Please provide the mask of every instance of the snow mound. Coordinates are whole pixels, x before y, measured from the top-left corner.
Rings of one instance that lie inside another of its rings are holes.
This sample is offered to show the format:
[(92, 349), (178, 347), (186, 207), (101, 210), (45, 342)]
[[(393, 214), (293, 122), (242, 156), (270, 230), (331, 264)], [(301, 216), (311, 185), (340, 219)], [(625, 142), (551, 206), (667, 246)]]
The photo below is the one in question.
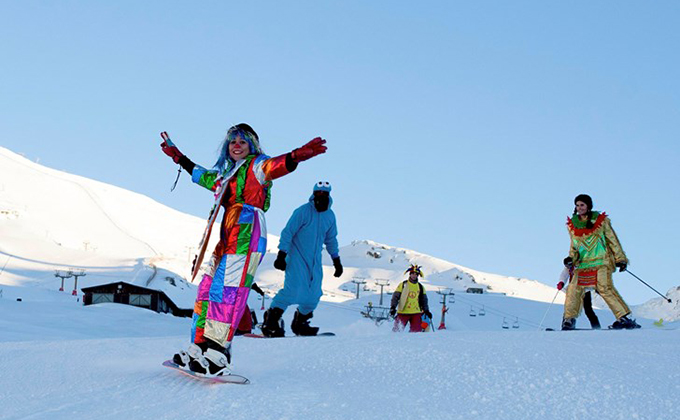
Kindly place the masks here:
[(663, 321), (671, 322), (680, 320), (680, 286), (669, 289), (665, 296), (671, 299), (671, 303), (661, 297), (652, 299), (641, 305), (634, 307), (634, 313), (638, 316), (651, 319), (663, 319)]

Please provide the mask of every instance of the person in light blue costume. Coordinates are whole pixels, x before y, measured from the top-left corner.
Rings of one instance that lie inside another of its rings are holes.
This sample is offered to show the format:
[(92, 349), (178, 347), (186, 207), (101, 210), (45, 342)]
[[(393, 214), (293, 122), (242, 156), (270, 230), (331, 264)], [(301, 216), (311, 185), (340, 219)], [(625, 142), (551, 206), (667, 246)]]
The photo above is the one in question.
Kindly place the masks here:
[(318, 327), (311, 327), (309, 323), (322, 295), (322, 281), (323, 277), (321, 252), (324, 244), (332, 259), (335, 270), (334, 277), (342, 276), (343, 268), (340, 260), (337, 238), (337, 227), (335, 214), (330, 208), (332, 204), (330, 182), (320, 181), (314, 185), (313, 193), (308, 202), (295, 210), (281, 234), (278, 255), (274, 267), (285, 272), (284, 286), (273, 299), (269, 309), (265, 314), (262, 330), (263, 334), (269, 337), (282, 337), (286, 333), (280, 320), (286, 308), (293, 304), (298, 304), (298, 308), (294, 316), (291, 328), (296, 335), (309, 336), (318, 334)]

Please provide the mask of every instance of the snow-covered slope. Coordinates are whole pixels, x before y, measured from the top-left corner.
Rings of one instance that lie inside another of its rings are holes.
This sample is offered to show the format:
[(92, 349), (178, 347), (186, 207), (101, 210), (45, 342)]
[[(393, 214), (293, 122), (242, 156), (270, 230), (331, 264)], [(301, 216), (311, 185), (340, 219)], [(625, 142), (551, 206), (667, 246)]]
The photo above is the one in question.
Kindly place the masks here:
[[(500, 312), (521, 313), (520, 318), (539, 320), (550, 304), (492, 295), (465, 296), (495, 309), (484, 316), (469, 317), (469, 301), (456, 300), (447, 316), (447, 330), (419, 334), (393, 333), (389, 322), (376, 325), (356, 311), (367, 298), (341, 303), (322, 302), (315, 313), (314, 324), (338, 334), (331, 338), (254, 339), (236, 336), (233, 345), (235, 373), (243, 374), (253, 382), (249, 386), (225, 385), (206, 386), (161, 366), (161, 362), (188, 345), (190, 320), (123, 305), (103, 304), (85, 307), (57, 292), (25, 287), (22, 302), (13, 299), (20, 288), (9, 287), (0, 303), (0, 419), (186, 419), (198, 416), (202, 419), (318, 419), (341, 420), (402, 418), (436, 420), (463, 419), (677, 419), (679, 415), (680, 366), (677, 362), (678, 330), (663, 331), (644, 321), (642, 330), (554, 332), (540, 331), (522, 322), (519, 328), (502, 329)], [(546, 320), (547, 326), (559, 326), (560, 311), (553, 307)], [(62, 296), (63, 300), (39, 301), (36, 292)], [(286, 311), (287, 326), (293, 312)]]
[[(2, 237), (0, 244), (0, 284), (17, 285), (34, 285), (56, 290), (62, 281), (54, 277), (55, 270), (73, 267), (86, 269), (86, 275), (79, 283), (79, 287), (122, 280), (147, 287), (163, 290), (182, 307), (192, 307), (195, 294), (194, 286), (187, 283), (192, 258), (205, 225), (202, 219), (179, 212), (141, 195), (107, 184), (48, 168), (30, 161), (4, 148), (0, 148), (0, 230)], [(206, 190), (206, 207), (211, 206), (211, 195)], [(272, 236), (268, 242), (275, 245), (279, 239)]]
[[(394, 247), (367, 240), (353, 241), (349, 246), (343, 247), (341, 251), (344, 265), (350, 268), (345, 272), (352, 276), (348, 279), (343, 278), (341, 289), (352, 289), (351, 277), (364, 278), (371, 289), (375, 289), (374, 280), (379, 279), (388, 279), (391, 286), (385, 290), (393, 290), (399, 282), (405, 280), (404, 271), (410, 264), (422, 265), (425, 276), (423, 284), (435, 290), (442, 288), (449, 288), (456, 292), (464, 292), (469, 288), (480, 288), (487, 292), (499, 293), (520, 298), (550, 302), (555, 295), (555, 289), (537, 281), (510, 277), (482, 272), (414, 251), (407, 249)], [(326, 255), (325, 264), (331, 265), (330, 258)]]

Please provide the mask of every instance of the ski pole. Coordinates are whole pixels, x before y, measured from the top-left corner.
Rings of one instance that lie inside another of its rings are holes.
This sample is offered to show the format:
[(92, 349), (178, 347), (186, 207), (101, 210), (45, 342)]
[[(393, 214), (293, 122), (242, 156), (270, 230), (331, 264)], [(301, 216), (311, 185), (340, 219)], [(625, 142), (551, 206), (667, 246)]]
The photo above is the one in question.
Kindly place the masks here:
[(670, 303), (672, 303), (671, 299), (666, 297), (667, 296), (663, 295), (644, 281), (640, 278), (631, 272), (626, 268), (625, 271), (627, 272), (644, 284), (652, 290), (658, 294)]
[(554, 302), (560, 291), (561, 290), (558, 290), (551, 302), (542, 319), (539, 325), (538, 330), (540, 331), (542, 327), (543, 322), (545, 319)]

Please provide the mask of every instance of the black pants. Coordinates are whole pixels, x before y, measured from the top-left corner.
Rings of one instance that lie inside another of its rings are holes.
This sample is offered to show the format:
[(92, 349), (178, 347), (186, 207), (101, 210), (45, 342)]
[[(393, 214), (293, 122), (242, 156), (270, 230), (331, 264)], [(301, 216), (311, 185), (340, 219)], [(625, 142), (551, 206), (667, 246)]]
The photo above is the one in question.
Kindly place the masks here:
[(591, 292), (588, 291), (584, 293), (583, 301), (583, 305), (584, 311), (586, 315), (590, 322), (592, 329), (599, 329), (600, 325), (599, 320), (592, 308)]

